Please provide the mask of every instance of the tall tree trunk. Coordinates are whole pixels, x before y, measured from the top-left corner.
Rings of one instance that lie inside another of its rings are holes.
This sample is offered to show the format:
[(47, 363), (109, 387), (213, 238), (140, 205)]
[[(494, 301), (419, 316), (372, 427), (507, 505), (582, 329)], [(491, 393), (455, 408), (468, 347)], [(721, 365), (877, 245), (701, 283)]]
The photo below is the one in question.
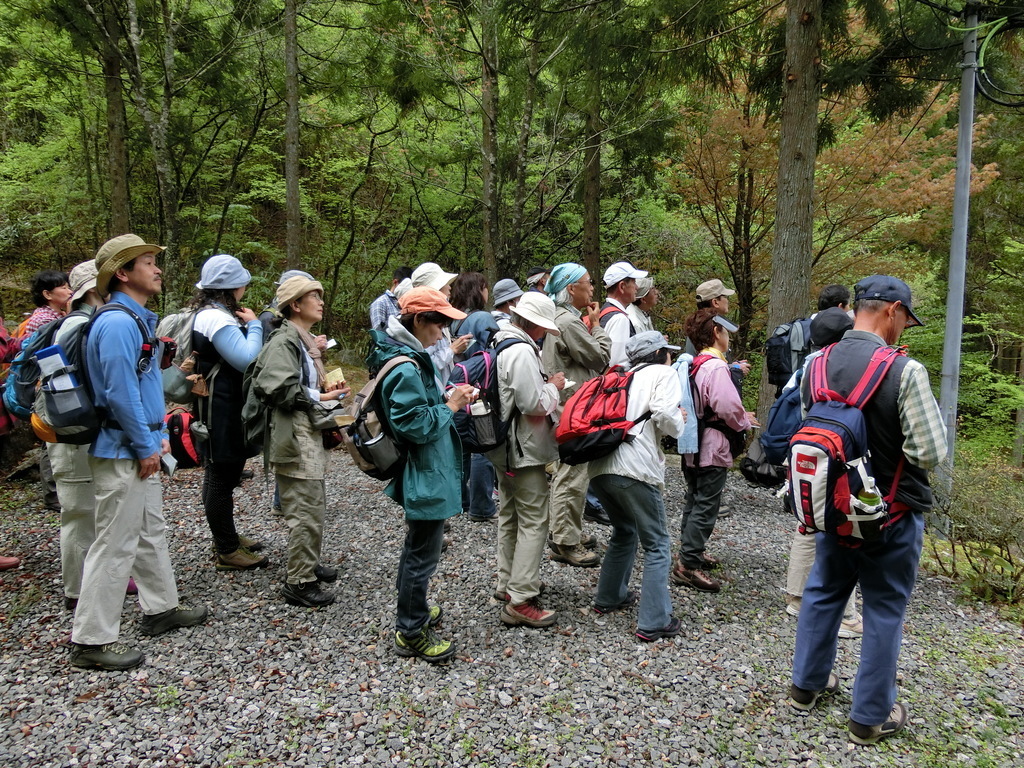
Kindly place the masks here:
[(297, 40), (297, 0), (285, 0), (284, 25), (286, 122), (285, 137), (286, 216), (286, 259), (288, 268), (298, 268), (301, 264), (301, 252), (302, 228), (300, 198), (299, 157), (299, 94)]
[(512, 214), (507, 235), (508, 245), (506, 254), (507, 258), (507, 267), (509, 271), (519, 271), (522, 265), (522, 245), (525, 236), (524, 227), (524, 216), (527, 192), (527, 168), (529, 144), (532, 133), (532, 126), (537, 83), (539, 75), (539, 64), (540, 42), (538, 38), (531, 41), (527, 76), (517, 147)]
[(600, 226), (601, 178), (601, 160), (600, 156), (602, 139), (601, 108), (601, 92), (600, 69), (594, 58), (599, 52), (591, 50), (587, 60), (588, 89), (585, 120), (586, 124), (587, 143), (584, 148), (583, 197), (583, 228), (582, 251), (583, 264), (597, 284), (601, 273)]
[(481, 0), (481, 48), (482, 76), (481, 108), (482, 116), (482, 200), (483, 216), (482, 253), (484, 273), (489, 284), (493, 285), (497, 278), (497, 253), (499, 241), (499, 207), (497, 177), (499, 88), (498, 77), (498, 59), (497, 20), (492, 0)]
[(110, 195), (110, 236), (131, 232), (130, 202), (128, 180), (128, 154), (126, 142), (126, 117), (122, 79), (122, 61), (119, 49), (120, 29), (112, 2), (108, 1), (102, 5), (102, 17), (106, 32), (100, 43), (100, 56), (103, 75), (106, 107), (107, 141), (107, 167)]
[[(786, 55), (783, 104), (781, 117), (775, 235), (772, 259), (772, 273), (768, 312), (768, 329), (806, 313), (809, 299), (813, 250), (813, 202), (821, 71), (820, 60), (822, 0), (787, 0)], [(757, 412), (764, 418), (774, 398), (774, 386), (768, 383), (766, 368), (763, 367)]]

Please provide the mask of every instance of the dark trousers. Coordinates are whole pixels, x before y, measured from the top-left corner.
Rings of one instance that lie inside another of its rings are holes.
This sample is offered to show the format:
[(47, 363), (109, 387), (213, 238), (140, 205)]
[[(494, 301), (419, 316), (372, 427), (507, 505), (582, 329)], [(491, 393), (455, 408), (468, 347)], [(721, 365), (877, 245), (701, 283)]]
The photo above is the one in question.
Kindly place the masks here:
[(874, 726), (886, 722), (896, 697), (896, 674), (906, 608), (915, 583), (923, 542), (924, 519), (922, 514), (909, 512), (885, 530), (879, 540), (854, 548), (841, 546), (837, 537), (818, 533), (816, 558), (804, 590), (797, 630), (792, 682), (805, 690), (819, 690), (825, 687), (836, 658), (838, 632), (848, 598), (858, 581), (861, 589), (864, 633), (861, 643), (860, 665), (855, 680), (850, 718), (860, 724)]
[(429, 607), (427, 596), (429, 581), (435, 571), (440, 558), (443, 541), (444, 520), (412, 520), (406, 519), (406, 537), (397, 573), (397, 608), (396, 629), (407, 637), (415, 636), (427, 623), (429, 618)]
[(207, 521), (218, 553), (227, 555), (239, 548), (239, 540), (233, 517), (233, 490), (239, 484), (245, 462), (206, 462), (202, 487), (202, 500)]
[(722, 492), (726, 484), (727, 472), (726, 467), (709, 467), (693, 468), (683, 465), (683, 473), (687, 484), (681, 528), (679, 557), (686, 568), (695, 569), (701, 568), (706, 544), (712, 533), (719, 513)]

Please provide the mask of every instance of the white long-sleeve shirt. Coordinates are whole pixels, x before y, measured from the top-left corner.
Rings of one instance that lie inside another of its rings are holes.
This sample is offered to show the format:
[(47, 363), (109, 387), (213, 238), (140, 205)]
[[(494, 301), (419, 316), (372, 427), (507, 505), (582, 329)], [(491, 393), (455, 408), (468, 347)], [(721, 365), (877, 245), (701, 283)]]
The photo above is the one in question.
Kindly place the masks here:
[(660, 445), (661, 438), (666, 435), (677, 436), (683, 431), (684, 417), (680, 404), (682, 394), (677, 371), (666, 365), (650, 365), (637, 369), (630, 386), (626, 414), (628, 419), (636, 420), (650, 409), (652, 416), (629, 431), (636, 436), (631, 442), (622, 444), (609, 456), (590, 462), (588, 466), (590, 477), (605, 474), (622, 475), (664, 489), (665, 479), (665, 457)]

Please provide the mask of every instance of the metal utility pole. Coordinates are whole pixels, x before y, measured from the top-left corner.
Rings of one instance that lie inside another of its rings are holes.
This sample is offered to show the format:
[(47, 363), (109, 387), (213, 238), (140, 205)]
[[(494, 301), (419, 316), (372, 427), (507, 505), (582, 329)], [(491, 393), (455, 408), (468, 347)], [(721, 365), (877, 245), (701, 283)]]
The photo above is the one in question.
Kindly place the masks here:
[(940, 394), (940, 408), (947, 431), (948, 458), (937, 471), (941, 490), (948, 496), (952, 486), (963, 323), (968, 226), (977, 59), (979, 4), (972, 1), (966, 5), (966, 30), (963, 49), (961, 92), (959, 108), (959, 127), (953, 213), (953, 224), (948, 281), (947, 307)]

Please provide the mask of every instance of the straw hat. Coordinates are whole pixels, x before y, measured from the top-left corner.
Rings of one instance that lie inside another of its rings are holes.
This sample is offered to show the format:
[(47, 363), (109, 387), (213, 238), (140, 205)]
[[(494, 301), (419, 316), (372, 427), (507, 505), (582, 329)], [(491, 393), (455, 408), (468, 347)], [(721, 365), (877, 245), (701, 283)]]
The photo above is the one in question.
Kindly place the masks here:
[(148, 244), (140, 237), (134, 234), (125, 234), (106, 241), (100, 248), (96, 254), (95, 261), (98, 271), (96, 279), (98, 291), (105, 294), (109, 291), (109, 284), (116, 271), (137, 257), (147, 255), (155, 255), (165, 250), (163, 246)]

